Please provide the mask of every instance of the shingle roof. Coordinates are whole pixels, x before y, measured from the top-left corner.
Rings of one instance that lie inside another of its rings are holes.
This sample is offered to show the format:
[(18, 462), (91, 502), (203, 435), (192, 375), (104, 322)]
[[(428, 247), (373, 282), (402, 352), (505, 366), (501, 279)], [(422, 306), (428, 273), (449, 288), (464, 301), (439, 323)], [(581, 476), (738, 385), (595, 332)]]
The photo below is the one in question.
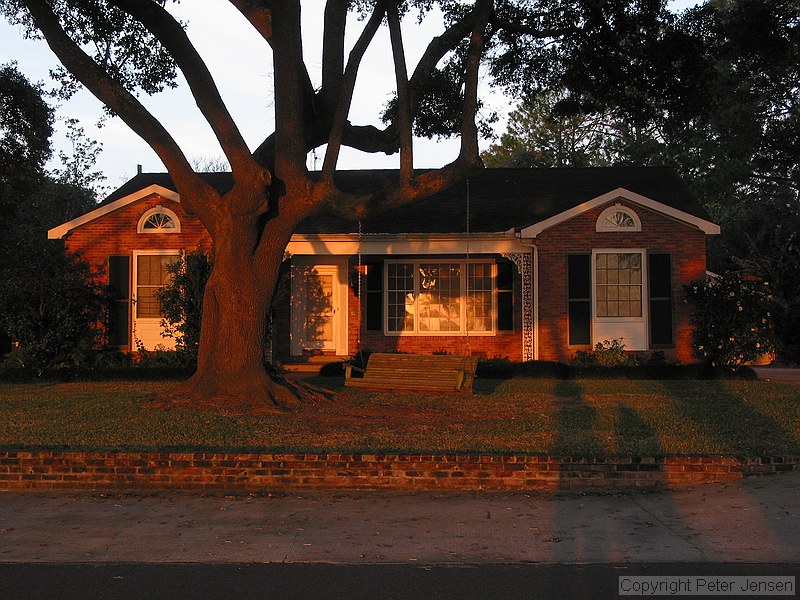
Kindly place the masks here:
[[(380, 216), (362, 222), (362, 232), (367, 233), (459, 233), (467, 230), (467, 207), (469, 203), (469, 231), (476, 233), (518, 230), (554, 216), (618, 188), (623, 188), (699, 218), (710, 221), (709, 217), (673, 169), (663, 167), (611, 167), (605, 168), (486, 169), (477, 176), (433, 196), (390, 211)], [(362, 192), (379, 188), (382, 181), (395, 181), (398, 171), (388, 170), (341, 171), (337, 176), (337, 184), (345, 191)], [(167, 173), (141, 173), (126, 183), (107, 198), (102, 204), (121, 198), (153, 184), (176, 190)], [(352, 233), (357, 231), (357, 223), (329, 217), (312, 217), (300, 224), (297, 233)], [(232, 180), (229, 173), (210, 173), (202, 175), (221, 193), (231, 188)]]

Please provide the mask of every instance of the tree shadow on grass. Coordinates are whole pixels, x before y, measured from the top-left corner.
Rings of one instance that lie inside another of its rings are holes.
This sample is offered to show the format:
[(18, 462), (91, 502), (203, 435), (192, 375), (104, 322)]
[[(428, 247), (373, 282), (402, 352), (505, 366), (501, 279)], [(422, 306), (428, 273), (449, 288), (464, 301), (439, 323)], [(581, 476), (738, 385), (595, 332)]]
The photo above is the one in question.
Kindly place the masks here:
[(800, 445), (793, 435), (773, 418), (746, 402), (745, 398), (726, 387), (722, 380), (685, 382), (679, 381), (665, 381), (659, 382), (666, 394), (674, 399), (674, 410), (698, 424), (699, 435), (706, 436), (711, 444), (719, 448), (720, 452), (741, 456), (757, 456), (796, 453), (800, 452)]
[(559, 380), (554, 387), (554, 393), (558, 410), (556, 417), (557, 433), (550, 452), (556, 455), (602, 456), (605, 452), (602, 445), (594, 430), (597, 419), (597, 411), (586, 400), (583, 396), (583, 386), (577, 382), (565, 380)]
[(657, 437), (656, 430), (643, 419), (636, 410), (623, 403), (618, 406), (615, 422), (615, 437), (617, 445), (617, 451), (620, 455), (641, 456), (658, 456), (662, 454), (662, 449)]

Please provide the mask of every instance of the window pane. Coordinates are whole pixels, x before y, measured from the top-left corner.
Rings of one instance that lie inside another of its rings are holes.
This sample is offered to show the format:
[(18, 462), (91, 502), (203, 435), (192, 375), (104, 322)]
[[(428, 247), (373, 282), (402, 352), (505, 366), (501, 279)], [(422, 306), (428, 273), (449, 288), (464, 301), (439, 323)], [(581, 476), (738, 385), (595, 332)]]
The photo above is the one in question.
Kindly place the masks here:
[(487, 263), (468, 263), (467, 268), (467, 331), (492, 331), (492, 326), (492, 265)]
[[(396, 332), (444, 333), (489, 332), (493, 330), (495, 317), (494, 311), (495, 273), (493, 264), (484, 262), (423, 262), (391, 263), (387, 262), (384, 266), (386, 277), (386, 303), (387, 331)], [(509, 327), (513, 329), (513, 277), (509, 276), (507, 296), (505, 321), (510, 321)]]
[(156, 297), (156, 292), (169, 283), (171, 276), (168, 270), (169, 265), (180, 259), (174, 255), (142, 255), (137, 257), (137, 281), (136, 314), (138, 318), (161, 318), (161, 308), (160, 303)]
[(642, 296), (641, 287), (642, 276), (641, 267), (641, 255), (637, 253), (597, 253), (595, 263), (596, 294), (598, 299), (596, 307), (597, 317), (640, 317), (642, 313), (641, 300)]
[(388, 263), (387, 268), (387, 292), (388, 300), (387, 309), (388, 321), (387, 326), (389, 331), (400, 332), (413, 330), (414, 293), (413, 280), (413, 263)]
[(154, 287), (140, 287), (137, 298), (137, 316), (141, 318), (156, 318), (160, 317), (160, 303), (156, 297), (155, 294), (158, 288)]
[(418, 302), (419, 311), (418, 320), (419, 331), (428, 332), (457, 332), (461, 330), (461, 265), (456, 263), (420, 263), (418, 270), (420, 292)]

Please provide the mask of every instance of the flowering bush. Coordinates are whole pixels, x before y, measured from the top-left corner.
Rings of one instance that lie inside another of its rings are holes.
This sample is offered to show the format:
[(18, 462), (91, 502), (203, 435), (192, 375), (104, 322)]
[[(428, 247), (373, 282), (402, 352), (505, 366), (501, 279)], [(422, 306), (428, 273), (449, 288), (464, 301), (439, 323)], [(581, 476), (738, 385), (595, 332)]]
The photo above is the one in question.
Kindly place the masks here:
[(736, 272), (727, 272), (722, 275), (696, 282), (684, 287), (687, 301), (695, 306), (690, 320), (694, 328), (693, 341), (695, 355), (716, 367), (732, 367), (755, 359), (764, 354), (774, 350), (771, 307), (772, 297), (768, 283), (759, 280), (744, 278)]
[(570, 362), (571, 366), (582, 367), (593, 367), (597, 366), (608, 367), (636, 366), (640, 362), (637, 356), (625, 351), (625, 345), (621, 338), (596, 343), (593, 352), (577, 351), (575, 356)]

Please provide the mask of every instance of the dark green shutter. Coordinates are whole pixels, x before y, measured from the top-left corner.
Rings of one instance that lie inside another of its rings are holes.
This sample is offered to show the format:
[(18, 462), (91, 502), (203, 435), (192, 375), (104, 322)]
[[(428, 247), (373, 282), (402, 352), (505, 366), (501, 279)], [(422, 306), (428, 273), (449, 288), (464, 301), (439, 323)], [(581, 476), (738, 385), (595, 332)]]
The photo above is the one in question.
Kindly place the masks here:
[(108, 264), (110, 304), (107, 334), (109, 344), (115, 346), (129, 346), (130, 291), (129, 285), (130, 279), (130, 256), (110, 256)]
[(568, 345), (591, 345), (591, 255), (568, 255)]
[(650, 254), (648, 258), (649, 274), (650, 343), (652, 347), (661, 346), (670, 346), (674, 344), (673, 335), (672, 279), (671, 254)]
[(497, 327), (498, 331), (514, 331), (514, 303), (513, 292), (514, 272), (515, 268), (512, 262), (499, 262), (497, 265), (497, 279), (496, 283), (497, 295)]
[(370, 331), (383, 331), (383, 264), (379, 262), (367, 264), (365, 303), (362, 308), (365, 312), (365, 330)]

